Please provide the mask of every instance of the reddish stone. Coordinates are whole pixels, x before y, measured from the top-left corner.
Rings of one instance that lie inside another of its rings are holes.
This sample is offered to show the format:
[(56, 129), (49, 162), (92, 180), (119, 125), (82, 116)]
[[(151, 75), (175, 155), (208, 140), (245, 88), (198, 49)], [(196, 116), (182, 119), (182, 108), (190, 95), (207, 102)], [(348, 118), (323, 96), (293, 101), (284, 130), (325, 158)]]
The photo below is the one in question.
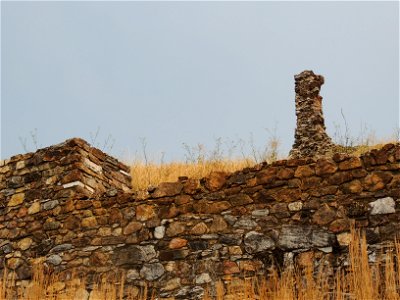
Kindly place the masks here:
[(224, 189), (223, 193), (227, 196), (229, 196), (239, 194), (242, 189), (239, 185), (238, 187), (228, 188), (229, 189)]
[(170, 237), (175, 236), (176, 236), (183, 233), (184, 232), (186, 227), (184, 222), (174, 222), (170, 224), (166, 231), (166, 235)]
[(343, 161), (339, 163), (339, 169), (342, 170), (347, 170), (354, 169), (362, 167), (361, 159), (358, 157), (350, 157), (350, 158)]
[(238, 265), (237, 266), (236, 262), (230, 261), (224, 261), (223, 264), (223, 273), (226, 275), (240, 273), (240, 271)]
[(386, 163), (388, 160), (388, 153), (382, 149), (378, 151), (377, 152), (375, 155), (375, 160), (377, 165), (381, 165)]
[(165, 196), (169, 197), (177, 195), (182, 191), (183, 187), (182, 183), (178, 182), (163, 182), (165, 183), (161, 183), (152, 194), (153, 198), (167, 197)]
[(189, 194), (195, 194), (200, 188), (201, 187), (200, 182), (198, 179), (192, 179), (190, 178), (184, 183), (183, 188), (184, 193)]
[(386, 172), (378, 171), (370, 174), (364, 178), (364, 187), (369, 191), (377, 191), (382, 189), (385, 188), (386, 184), (390, 182), (393, 176), (390, 173)]
[(81, 226), (82, 224), (82, 227), (90, 228), (97, 227), (98, 225), (96, 218), (97, 217), (89, 217), (82, 219)]
[(333, 221), (336, 217), (336, 211), (334, 210), (326, 204), (325, 204), (315, 212), (312, 219), (314, 223), (318, 224), (319, 225), (324, 225), (328, 224)]
[(155, 206), (143, 204), (136, 207), (136, 216), (137, 220), (141, 221), (145, 221), (154, 217), (156, 214), (154, 207)]
[(62, 177), (61, 182), (63, 184), (72, 182), (77, 181), (81, 181), (82, 183), (83, 178), (83, 174), (81, 170), (77, 169), (74, 169)]
[(211, 225), (210, 226), (210, 232), (214, 233), (219, 232), (221, 232), (227, 229), (228, 228), (228, 224), (226, 222), (223, 217), (219, 216), (215, 216), (213, 221)]
[(75, 209), (80, 210), (80, 209), (84, 209), (88, 208), (92, 206), (92, 201), (90, 200), (77, 200), (75, 203)]
[(305, 165), (306, 163), (306, 159), (302, 159), (300, 158), (298, 159), (291, 159), (287, 161), (286, 165), (289, 167), (294, 167), (302, 165)]
[(240, 193), (241, 194), (234, 195), (227, 198), (229, 199), (227, 199), (232, 206), (242, 206), (248, 204), (253, 203), (253, 200), (248, 195)]
[(320, 177), (313, 176), (311, 177), (306, 177), (301, 179), (301, 188), (302, 190), (306, 190), (315, 187), (319, 187), (322, 180)]
[(344, 171), (342, 172), (338, 172), (330, 176), (327, 180), (329, 184), (334, 185), (339, 185), (343, 183), (347, 182), (353, 179), (352, 173), (348, 171)]
[(339, 220), (335, 220), (330, 224), (329, 229), (331, 231), (335, 233), (337, 233), (349, 230), (350, 226), (349, 221), (344, 219), (337, 219)]
[(281, 202), (290, 202), (298, 200), (301, 198), (301, 192), (299, 189), (293, 188), (279, 188), (270, 192), (270, 194), (274, 200)]
[(110, 211), (109, 222), (110, 224), (121, 223), (121, 222), (123, 218), (122, 214), (120, 210), (116, 208), (112, 208)]
[(341, 186), (341, 190), (346, 194), (358, 194), (363, 190), (361, 182), (358, 180), (353, 180), (353, 181), (346, 183)]
[(311, 196), (318, 197), (324, 196), (327, 195), (333, 195), (337, 193), (338, 187), (336, 186), (326, 186), (324, 187), (318, 187), (314, 189), (308, 191), (308, 192)]
[(203, 222), (201, 222), (197, 224), (191, 229), (190, 233), (194, 235), (200, 235), (204, 234), (208, 232), (208, 228), (206, 224)]
[(194, 210), (199, 213), (211, 213), (209, 214), (219, 213), (228, 209), (232, 206), (229, 202), (225, 201), (214, 202), (208, 203), (208, 202), (204, 200), (200, 200), (200, 201), (195, 202), (193, 206)]
[(368, 175), (368, 172), (364, 169), (355, 169), (351, 171), (352, 176), (355, 178), (360, 178), (364, 177)]
[(205, 187), (211, 191), (216, 191), (222, 188), (226, 181), (228, 174), (224, 172), (214, 171), (215, 172), (211, 172), (209, 176), (205, 179)]
[(398, 145), (396, 145), (396, 148), (394, 153), (394, 157), (396, 161), (400, 161), (400, 146)]
[(331, 159), (330, 159), (322, 158), (324, 159), (319, 159), (316, 164), (315, 169), (317, 175), (322, 175), (331, 174), (335, 173), (338, 168), (335, 162)]
[(140, 230), (142, 227), (143, 226), (142, 223), (134, 221), (133, 221), (126, 225), (126, 226), (123, 231), (123, 234), (128, 235), (129, 235)]
[(277, 177), (278, 168), (274, 167), (269, 167), (259, 172), (258, 172), (256, 176), (257, 184), (268, 184), (273, 182)]
[(108, 212), (106, 209), (102, 208), (98, 208), (93, 210), (94, 215), (99, 216), (103, 216), (107, 215), (107, 211)]
[(334, 161), (338, 163), (342, 161), (343, 161), (349, 157), (347, 154), (341, 153), (335, 153), (332, 158), (333, 158)]
[(188, 241), (186, 239), (178, 238), (174, 238), (170, 241), (169, 246), (169, 248), (172, 249), (178, 249), (182, 248), (186, 246)]
[(251, 178), (250, 178), (246, 180), (246, 187), (255, 187), (257, 184), (257, 178), (255, 177)]
[(189, 203), (192, 199), (190, 196), (186, 195), (179, 195), (175, 197), (175, 201), (174, 199), (176, 205), (181, 205)]
[(305, 166), (298, 166), (295, 172), (294, 176), (298, 178), (304, 177), (308, 177), (314, 175), (315, 173), (313, 169), (309, 166), (307, 165), (303, 165)]
[(22, 218), (26, 216), (28, 212), (28, 208), (24, 207), (21, 207), (18, 212), (16, 216), (19, 218)]
[(125, 243), (125, 241), (126, 237), (122, 236), (106, 236), (101, 238), (101, 245), (107, 246), (110, 245), (120, 244)]
[(288, 213), (288, 207), (286, 203), (276, 203), (271, 207), (270, 212), (272, 214), (277, 214), (283, 217), (287, 217), (291, 214)]
[(294, 177), (294, 171), (292, 169), (288, 168), (282, 168), (284, 169), (280, 169), (277, 174), (277, 178), (282, 180), (286, 179), (290, 179)]

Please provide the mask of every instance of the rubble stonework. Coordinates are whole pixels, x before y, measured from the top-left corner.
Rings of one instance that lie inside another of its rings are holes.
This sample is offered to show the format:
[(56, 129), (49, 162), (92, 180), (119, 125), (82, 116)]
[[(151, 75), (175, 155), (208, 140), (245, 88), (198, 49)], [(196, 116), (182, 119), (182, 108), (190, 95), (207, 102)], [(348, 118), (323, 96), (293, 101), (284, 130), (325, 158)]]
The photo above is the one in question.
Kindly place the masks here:
[[(0, 168), (0, 267), (2, 273), (5, 267), (16, 272), (16, 280), (22, 284), (32, 277), (32, 265), (38, 262), (68, 278), (74, 271), (89, 282), (99, 274), (114, 274), (125, 273), (126, 285), (139, 288), (146, 283), (150, 290), (155, 287), (157, 298), (195, 299), (201, 296), (207, 286), (221, 279), (226, 282), (235, 277), (265, 274), (271, 265), (285, 266), (295, 263), (303, 264), (305, 255), (313, 258), (315, 266), (328, 263), (334, 268), (344, 265), (351, 224), (366, 230), (369, 245), (377, 248), (388, 241), (393, 241), (400, 227), (400, 144), (390, 144), (359, 157), (336, 154), (332, 157), (282, 160), (269, 165), (265, 163), (230, 174), (218, 172), (200, 180), (181, 177), (179, 181), (162, 184), (145, 192), (134, 192), (129, 189), (129, 168), (79, 139), (73, 139), (59, 145), (40, 150), (35, 153), (16, 156), (3, 163)], [(83, 183), (67, 185), (72, 182)]]
[(322, 110), (322, 97), (319, 95), (321, 87), (324, 83), (324, 77), (320, 75), (316, 75), (311, 71), (306, 70), (295, 76), (295, 89), (296, 95), (295, 99), (297, 123), (295, 133), (295, 141), (289, 154), (291, 158), (316, 157), (332, 154), (335, 146), (330, 137), (327, 135)]

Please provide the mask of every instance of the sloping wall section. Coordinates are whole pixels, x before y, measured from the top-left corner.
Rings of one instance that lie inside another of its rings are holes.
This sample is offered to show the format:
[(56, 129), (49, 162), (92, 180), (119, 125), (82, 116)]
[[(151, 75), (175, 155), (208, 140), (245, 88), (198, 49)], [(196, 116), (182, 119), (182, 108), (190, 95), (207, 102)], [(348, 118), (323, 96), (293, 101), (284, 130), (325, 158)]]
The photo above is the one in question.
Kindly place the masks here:
[(163, 183), (147, 192), (134, 193), (130, 188), (129, 168), (79, 139), (73, 139), (61, 144), (24, 155), (16, 156), (0, 165), (0, 268), (14, 269), (20, 282), (30, 278), (33, 264), (38, 263), (69, 276), (74, 269), (90, 281), (100, 274), (125, 272), (127, 284), (139, 287), (146, 282), (151, 287), (156, 287), (161, 298), (171, 296), (184, 299), (193, 299), (201, 296), (206, 285), (220, 279), (228, 281), (235, 276), (264, 274), (272, 264), (280, 266), (296, 262), (303, 264), (311, 261), (316, 265), (327, 262), (333, 268), (340, 266), (345, 259), (351, 223), (366, 229), (368, 242), (373, 245), (393, 240), (400, 227), (400, 144), (390, 144), (359, 157), (336, 154), (329, 158), (281, 160), (270, 165), (262, 164), (231, 174), (216, 172), (201, 180), (182, 178), (178, 182)]

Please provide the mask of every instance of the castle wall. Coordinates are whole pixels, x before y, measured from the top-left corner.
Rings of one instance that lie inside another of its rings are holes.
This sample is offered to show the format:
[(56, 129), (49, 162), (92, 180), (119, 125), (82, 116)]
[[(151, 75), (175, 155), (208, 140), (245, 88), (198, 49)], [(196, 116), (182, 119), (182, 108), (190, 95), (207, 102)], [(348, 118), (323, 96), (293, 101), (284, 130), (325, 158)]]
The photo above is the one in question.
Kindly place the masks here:
[(365, 229), (370, 247), (378, 247), (388, 241), (393, 241), (400, 227), (400, 144), (390, 144), (359, 157), (336, 154), (332, 158), (282, 160), (269, 165), (264, 163), (232, 174), (216, 172), (201, 180), (182, 178), (178, 182), (164, 183), (146, 192), (132, 192), (129, 188), (128, 168), (80, 140), (72, 140), (60, 145), (13, 158), (0, 168), (0, 194), (2, 206), (0, 212), (0, 264), (16, 271), (19, 281), (30, 279), (32, 265), (38, 263), (68, 276), (74, 270), (90, 280), (104, 273), (125, 273), (127, 284), (139, 287), (146, 284), (157, 289), (160, 296), (192, 299), (202, 294), (204, 287), (219, 279), (227, 282), (234, 277), (264, 274), (271, 265), (282, 266), (295, 263), (306, 264), (312, 261), (315, 265), (328, 263), (333, 269), (344, 263), (351, 225)]

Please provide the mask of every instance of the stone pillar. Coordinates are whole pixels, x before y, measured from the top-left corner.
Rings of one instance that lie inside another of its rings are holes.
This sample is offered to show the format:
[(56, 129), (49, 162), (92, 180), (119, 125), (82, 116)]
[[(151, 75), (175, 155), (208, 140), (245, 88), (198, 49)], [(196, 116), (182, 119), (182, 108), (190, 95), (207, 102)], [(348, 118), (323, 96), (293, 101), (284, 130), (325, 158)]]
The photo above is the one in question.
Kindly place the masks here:
[(322, 110), (322, 98), (319, 94), (322, 84), (324, 84), (324, 76), (314, 74), (313, 71), (306, 70), (295, 76), (295, 88), (296, 96), (295, 100), (296, 106), (297, 126), (295, 132), (295, 141), (289, 154), (290, 158), (317, 157), (325, 156), (331, 154), (335, 146), (330, 137), (327, 135)]

